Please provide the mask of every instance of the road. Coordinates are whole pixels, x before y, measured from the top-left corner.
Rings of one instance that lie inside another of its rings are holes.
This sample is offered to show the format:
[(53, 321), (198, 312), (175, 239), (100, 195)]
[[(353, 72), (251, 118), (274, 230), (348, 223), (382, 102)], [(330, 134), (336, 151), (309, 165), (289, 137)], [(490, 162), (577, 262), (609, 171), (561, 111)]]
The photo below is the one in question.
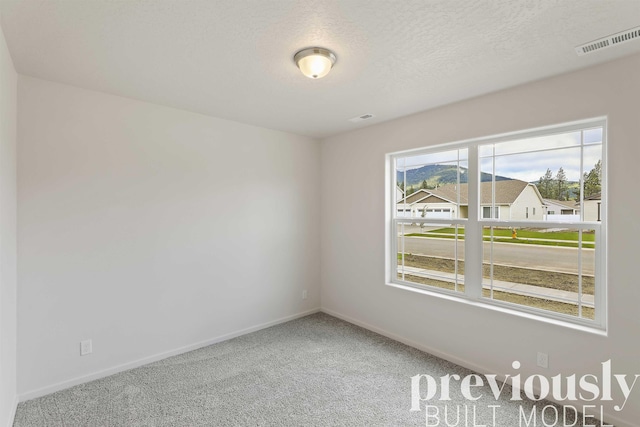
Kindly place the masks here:
[[(578, 268), (578, 249), (574, 248), (506, 243), (493, 243), (493, 263), (521, 267), (555, 271), (577, 274)], [(423, 255), (452, 258), (454, 254), (454, 239), (448, 239), (414, 237), (405, 237), (405, 252), (417, 255)], [(590, 249), (582, 249), (582, 263), (583, 275), (594, 275), (595, 250)], [(464, 261), (464, 241), (458, 241), (458, 257)], [(484, 242), (484, 261), (489, 262), (490, 242)], [(402, 248), (401, 237), (398, 241), (399, 252)]]

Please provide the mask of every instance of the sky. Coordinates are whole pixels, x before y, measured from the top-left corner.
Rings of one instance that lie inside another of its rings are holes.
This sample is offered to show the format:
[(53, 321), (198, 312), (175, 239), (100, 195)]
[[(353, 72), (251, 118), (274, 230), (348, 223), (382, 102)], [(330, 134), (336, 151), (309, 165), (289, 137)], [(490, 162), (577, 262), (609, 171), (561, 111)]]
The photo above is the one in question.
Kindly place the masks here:
[[(602, 157), (601, 130), (596, 131), (585, 131), (584, 147), (580, 147), (580, 132), (575, 132), (506, 142), (495, 144), (495, 174), (529, 182), (538, 180), (549, 167), (554, 177), (561, 166), (569, 181), (579, 181), (581, 174), (581, 151), (582, 149), (583, 172), (589, 172)], [(492, 173), (491, 157), (482, 158), (483, 154), (491, 154), (491, 146), (480, 148), (481, 164), (481, 171)], [(550, 150), (533, 152), (530, 150)]]
[[(579, 131), (526, 139), (514, 140), (492, 144), (479, 145), (479, 153), (482, 172), (493, 173), (493, 160), (492, 153), (495, 153), (495, 174), (529, 182), (536, 181), (550, 169), (554, 178), (558, 170), (562, 166), (568, 181), (579, 181), (581, 174), (581, 156), (583, 163), (583, 172), (589, 172), (602, 157), (602, 128), (597, 128), (584, 131), (584, 145), (581, 146), (581, 132)], [(405, 158), (407, 169), (411, 169), (428, 164), (439, 164), (456, 162), (459, 156), (463, 167), (467, 167), (467, 149), (458, 149), (430, 154), (424, 154)]]

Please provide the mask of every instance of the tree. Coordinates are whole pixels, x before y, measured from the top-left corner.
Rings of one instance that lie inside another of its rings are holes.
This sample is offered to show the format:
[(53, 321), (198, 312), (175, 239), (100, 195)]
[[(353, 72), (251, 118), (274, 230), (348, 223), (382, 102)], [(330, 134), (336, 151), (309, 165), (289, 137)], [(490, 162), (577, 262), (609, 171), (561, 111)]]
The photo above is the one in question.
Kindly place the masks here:
[(406, 196), (408, 196), (412, 194), (416, 191), (413, 186), (410, 186), (406, 191)]
[[(428, 209), (426, 203), (422, 211), (421, 216), (423, 218), (424, 218), (428, 215), (427, 214)], [(424, 223), (420, 223), (421, 233), (424, 233), (424, 228), (426, 224)]]
[(567, 200), (566, 193), (568, 189), (567, 181), (567, 177), (562, 167), (560, 167), (557, 173), (555, 178), (557, 191), (557, 200)]
[(548, 167), (546, 173), (538, 180), (537, 187), (542, 197), (548, 199), (553, 199), (555, 190), (554, 185), (553, 178), (551, 170)]
[(421, 189), (428, 189), (428, 185), (426, 180), (423, 180), (422, 184), (421, 185)]
[(601, 192), (601, 162), (599, 159), (592, 170), (587, 173), (585, 172), (583, 176), (584, 186), (584, 196), (585, 198)]
[(398, 186), (400, 190), (404, 192), (404, 188), (405, 186), (403, 181), (399, 181), (401, 182), (398, 182), (397, 186)]

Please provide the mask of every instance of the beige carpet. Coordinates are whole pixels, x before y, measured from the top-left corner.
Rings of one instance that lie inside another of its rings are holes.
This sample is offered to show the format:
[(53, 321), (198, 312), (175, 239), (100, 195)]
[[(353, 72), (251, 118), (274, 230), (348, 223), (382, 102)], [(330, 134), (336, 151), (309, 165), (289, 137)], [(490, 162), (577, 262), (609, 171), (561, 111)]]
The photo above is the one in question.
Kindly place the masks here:
[[(429, 374), (436, 378), (448, 374), (468, 375), (471, 371), (324, 314), (317, 314), (283, 324), (29, 401), (19, 405), (14, 427), (63, 426), (67, 427), (104, 426), (426, 426), (425, 411), (411, 412), (411, 377), (418, 374)], [(439, 407), (441, 417), (446, 405), (449, 412), (449, 426), (454, 424), (457, 404), (461, 412), (460, 426), (473, 426), (471, 408), (476, 408), (475, 425), (510, 427), (519, 426), (519, 404), (506, 400), (496, 402), (488, 386), (477, 390), (485, 396), (473, 404), (463, 398), (458, 388), (452, 386), (450, 402), (429, 401)], [(524, 401), (523, 407), (528, 415), (533, 403)], [(489, 405), (498, 405), (495, 422)], [(469, 410), (465, 425), (465, 405)], [(540, 408), (546, 403), (538, 402)]]

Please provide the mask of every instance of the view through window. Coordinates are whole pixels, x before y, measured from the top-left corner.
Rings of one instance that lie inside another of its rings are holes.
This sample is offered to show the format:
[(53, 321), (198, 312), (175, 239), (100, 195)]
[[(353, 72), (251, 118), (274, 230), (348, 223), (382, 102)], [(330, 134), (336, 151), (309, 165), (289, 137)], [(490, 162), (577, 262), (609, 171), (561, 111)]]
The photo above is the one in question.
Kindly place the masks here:
[[(517, 134), (391, 155), (393, 190), (391, 256), (392, 282), (429, 289), (539, 314), (604, 327), (604, 200), (603, 184), (605, 133), (605, 120), (593, 120)], [(476, 257), (478, 266), (465, 265), (465, 251), (483, 252)], [(477, 236), (477, 242), (466, 242), (465, 235)]]

